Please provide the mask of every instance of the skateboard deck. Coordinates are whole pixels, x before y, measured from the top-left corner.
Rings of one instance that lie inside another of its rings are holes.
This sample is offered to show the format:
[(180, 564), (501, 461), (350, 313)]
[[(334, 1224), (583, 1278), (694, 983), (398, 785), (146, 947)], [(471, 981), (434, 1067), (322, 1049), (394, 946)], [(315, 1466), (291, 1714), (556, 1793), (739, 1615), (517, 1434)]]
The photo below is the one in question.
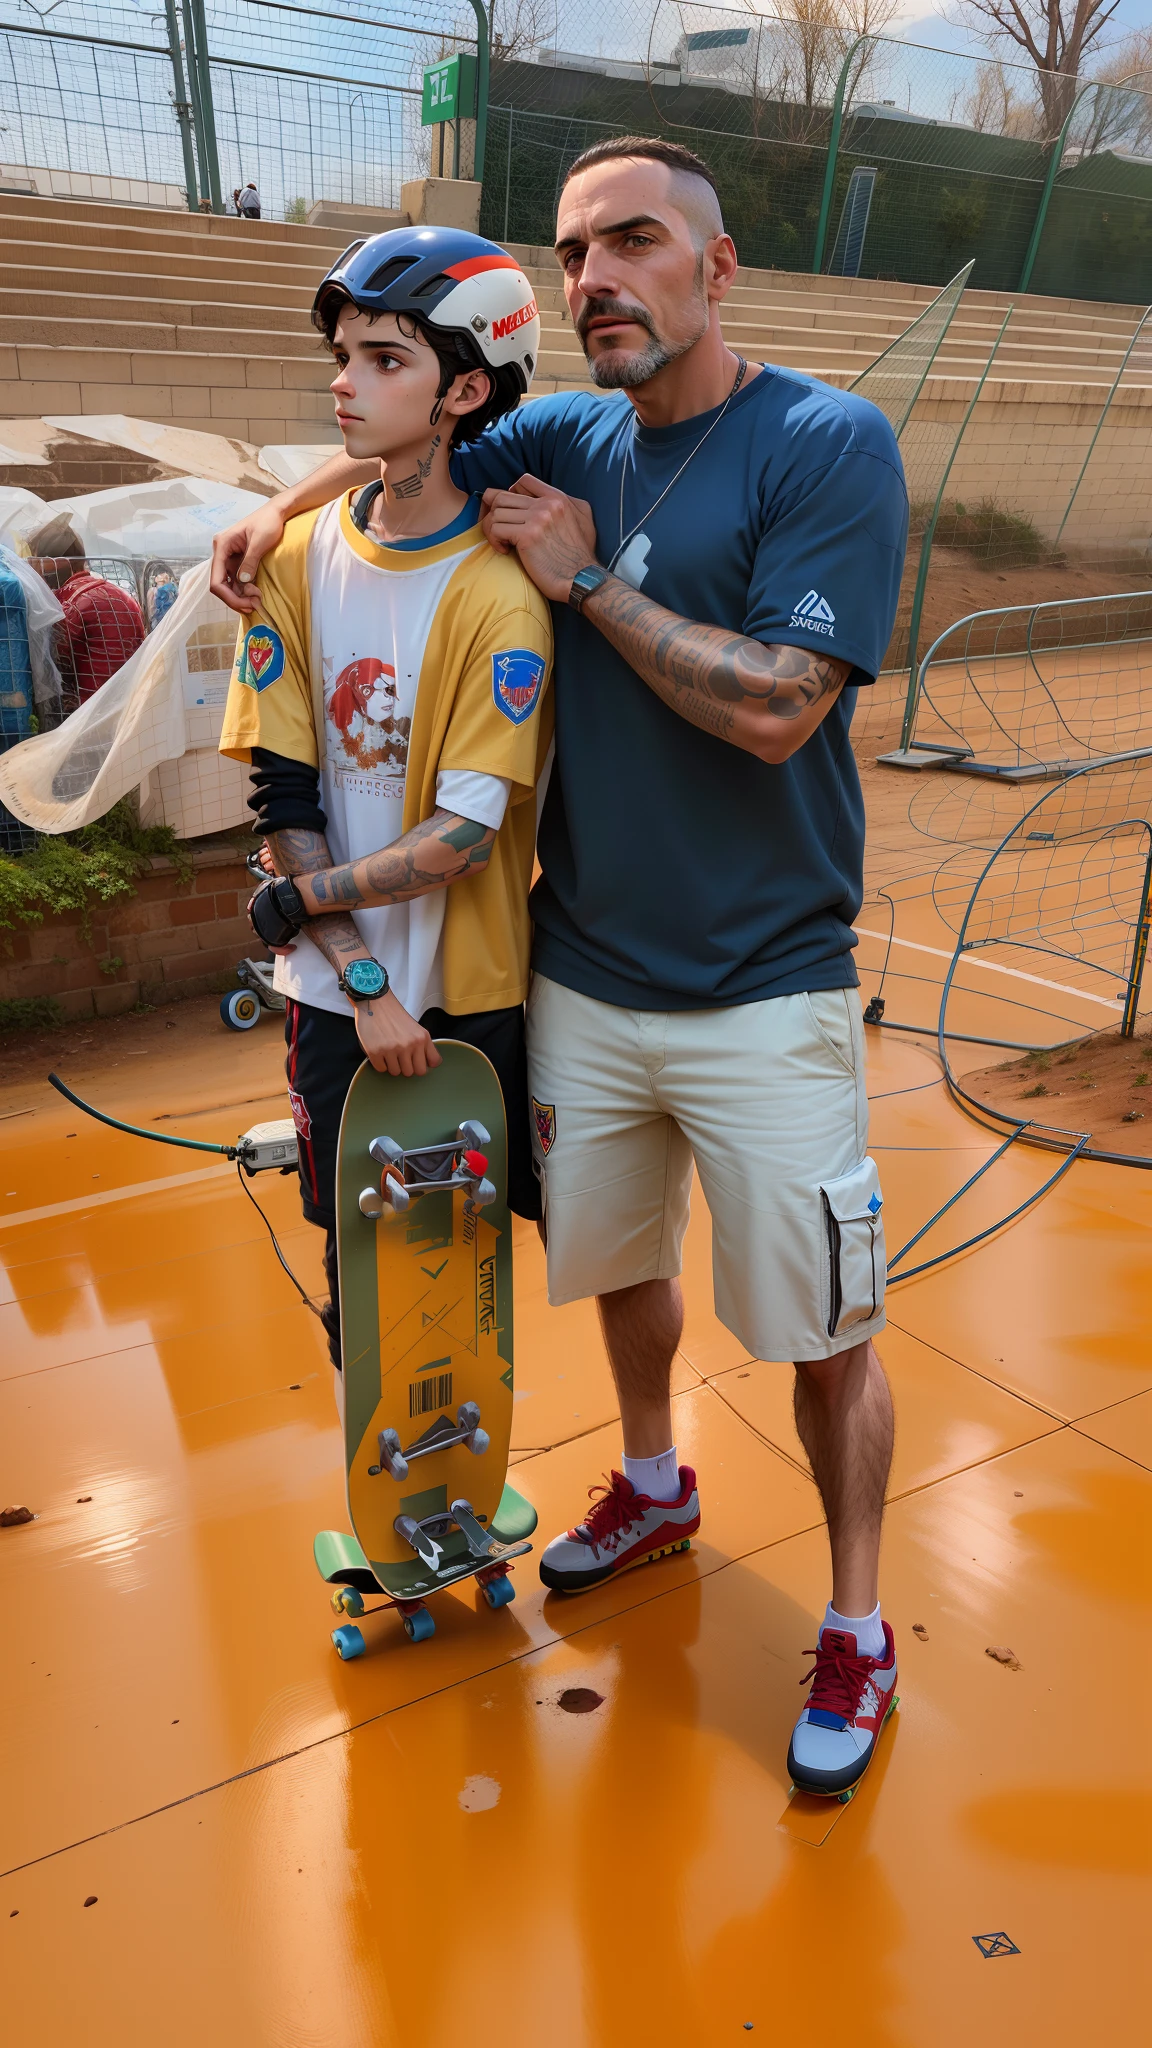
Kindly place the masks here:
[[(401, 1609), (407, 1634), (418, 1639), (434, 1631), (424, 1603), (431, 1594), (470, 1575), (479, 1578), (490, 1606), (512, 1598), (507, 1562), (529, 1550), (536, 1512), (506, 1482), (513, 1402), (512, 1234), (506, 1200), (506, 1124), (499, 1081), (484, 1054), (453, 1040), (437, 1040), (443, 1064), (421, 1079), (395, 1079), (364, 1064), (353, 1079), (344, 1107), (337, 1162), (337, 1228), (344, 1378), (344, 1444), (348, 1509), (353, 1533), (321, 1532), (314, 1552), (321, 1575), (338, 1589), (332, 1604), (350, 1615), (364, 1612), (360, 1595), (380, 1592)], [(360, 1631), (340, 1628), (332, 1637), (342, 1657), (362, 1653)]]

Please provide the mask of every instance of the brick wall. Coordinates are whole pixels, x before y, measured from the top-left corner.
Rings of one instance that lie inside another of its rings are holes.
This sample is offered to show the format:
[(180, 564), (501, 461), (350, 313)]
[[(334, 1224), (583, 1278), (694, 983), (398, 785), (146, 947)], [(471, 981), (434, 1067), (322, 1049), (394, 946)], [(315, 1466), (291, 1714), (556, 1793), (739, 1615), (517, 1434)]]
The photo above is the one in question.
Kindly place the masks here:
[[(22, 927), (10, 935), (11, 953), (0, 950), (0, 999), (53, 997), (65, 1018), (115, 1015), (142, 1002), (157, 1004), (213, 990), (244, 956), (268, 957), (251, 932), (244, 909), (254, 886), (236, 847), (216, 847), (193, 852), (193, 877), (182, 883), (169, 859), (153, 859), (135, 894), (92, 906), (89, 937), (78, 912), (46, 917), (40, 926)], [(101, 963), (117, 957), (123, 963), (113, 971), (101, 972)]]

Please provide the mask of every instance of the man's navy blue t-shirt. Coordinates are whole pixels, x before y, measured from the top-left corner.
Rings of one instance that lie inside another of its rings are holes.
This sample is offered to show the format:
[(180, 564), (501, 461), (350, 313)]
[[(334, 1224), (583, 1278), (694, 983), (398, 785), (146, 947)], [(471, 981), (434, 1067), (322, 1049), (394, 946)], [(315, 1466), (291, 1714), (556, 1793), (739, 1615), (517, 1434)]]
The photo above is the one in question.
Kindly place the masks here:
[(665, 428), (645, 428), (624, 396), (557, 395), (524, 404), (453, 457), (453, 475), (469, 491), (509, 486), (525, 471), (592, 505), (601, 563), (610, 564), (622, 538), (638, 526), (616, 569), (647, 597), (685, 618), (851, 662), (854, 674), (814, 734), (785, 764), (770, 765), (690, 724), (662, 702), (586, 618), (555, 604), (556, 758), (538, 833), (542, 876), (532, 894), (534, 968), (562, 985), (613, 1005), (650, 1010), (703, 1009), (855, 984), (852, 925), (862, 898), (864, 806), (848, 733), (858, 685), (874, 680), (893, 627), (907, 532), (907, 502), (899, 451), (886, 418), (869, 403), (789, 371), (766, 367), (746, 384), (661, 505), (654, 504), (720, 410)]

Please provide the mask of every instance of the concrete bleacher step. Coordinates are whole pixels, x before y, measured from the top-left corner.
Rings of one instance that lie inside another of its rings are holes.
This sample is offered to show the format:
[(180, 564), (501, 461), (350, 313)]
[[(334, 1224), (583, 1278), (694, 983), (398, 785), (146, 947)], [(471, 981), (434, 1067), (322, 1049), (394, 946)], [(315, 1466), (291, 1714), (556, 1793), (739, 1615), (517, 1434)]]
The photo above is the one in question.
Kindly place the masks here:
[[(348, 242), (344, 230), (0, 193), (0, 415), (123, 413), (221, 432), (251, 441), (334, 439), (329, 362), (309, 321), (315, 284)], [(848, 385), (893, 343), (937, 295), (932, 287), (743, 269), (721, 312), (725, 335), (744, 354)], [(1119, 369), (1139, 314), (1136, 308), (969, 291), (933, 365), (931, 392), (948, 401), (971, 395), (1009, 304), (1016, 308), (989, 381), (1098, 402)], [(559, 270), (550, 250), (510, 244), (533, 285), (542, 318), (542, 344), (535, 390), (589, 388), (587, 366), (568, 314)], [(1152, 382), (1134, 360), (1125, 375), (1131, 385)]]

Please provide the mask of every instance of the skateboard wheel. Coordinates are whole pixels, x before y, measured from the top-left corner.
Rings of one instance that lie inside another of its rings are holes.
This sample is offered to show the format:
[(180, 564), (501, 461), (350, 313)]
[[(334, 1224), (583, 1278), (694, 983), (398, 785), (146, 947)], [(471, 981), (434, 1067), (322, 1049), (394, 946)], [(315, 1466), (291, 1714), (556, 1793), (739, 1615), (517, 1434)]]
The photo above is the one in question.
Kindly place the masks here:
[(261, 1006), (258, 997), (248, 989), (239, 989), (230, 992), (222, 999), (219, 1007), (221, 1019), (229, 1028), (240, 1031), (251, 1029), (259, 1022)]
[(416, 1613), (403, 1616), (403, 1627), (408, 1638), (413, 1641), (422, 1641), (432, 1636), (435, 1632), (435, 1621), (428, 1609), (420, 1609)]
[(349, 1661), (363, 1655), (366, 1647), (364, 1638), (359, 1628), (352, 1625), (344, 1625), (332, 1631), (332, 1641), (342, 1661)]
[(506, 1575), (497, 1578), (483, 1585), (482, 1590), (485, 1599), (490, 1608), (497, 1609), (510, 1603), (515, 1597), (515, 1588), (510, 1577)]
[(355, 1587), (343, 1586), (336, 1589), (331, 1596), (331, 1607), (336, 1614), (346, 1614), (354, 1618), (364, 1615), (364, 1601), (359, 1591)]
[(489, 1448), (490, 1439), (487, 1432), (480, 1428), (476, 1428), (471, 1434), (468, 1440), (468, 1449), (475, 1455), (479, 1456), (484, 1454)]

